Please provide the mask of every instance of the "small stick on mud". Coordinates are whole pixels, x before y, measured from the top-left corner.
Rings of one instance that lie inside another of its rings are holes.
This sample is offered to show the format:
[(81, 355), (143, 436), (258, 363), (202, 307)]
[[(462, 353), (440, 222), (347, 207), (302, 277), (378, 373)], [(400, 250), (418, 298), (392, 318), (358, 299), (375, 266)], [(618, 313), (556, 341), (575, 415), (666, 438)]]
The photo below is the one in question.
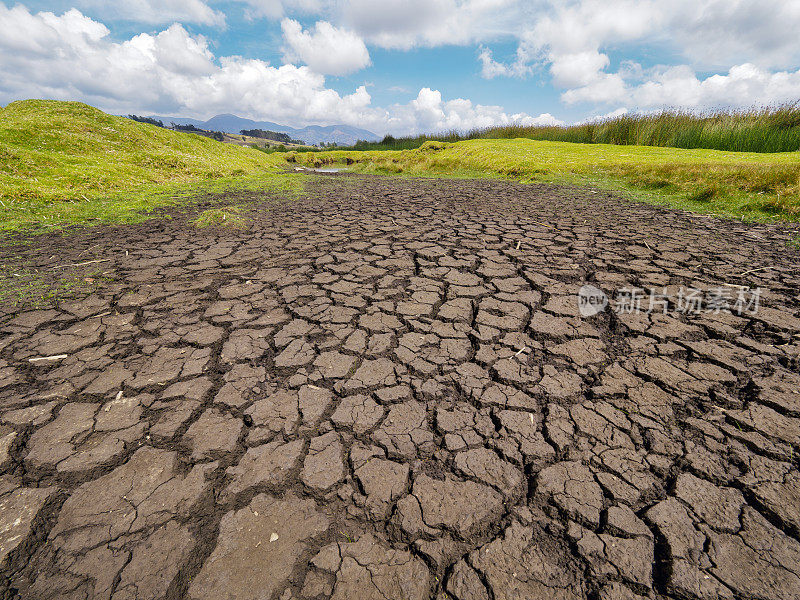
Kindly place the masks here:
[(40, 357), (28, 359), (28, 362), (33, 363), (62, 360), (68, 357), (65, 353), (60, 355), (56, 355), (44, 357)]
[(766, 267), (762, 267), (745, 271), (744, 273), (740, 274), (740, 277), (753, 273), (766, 270), (772, 269), (775, 267), (769, 266), (764, 266)]
[(516, 250), (519, 250), (521, 245), (521, 240), (518, 240), (516, 246)]
[(646, 240), (643, 240), (644, 245), (652, 252), (653, 251), (651, 247), (649, 245)]
[(82, 255), (99, 246), (99, 244), (94, 244), (96, 245), (91, 246), (85, 250), (81, 252), (78, 256), (82, 256)]
[(527, 351), (529, 349), (526, 347), (524, 347), (518, 351), (514, 356), (516, 357), (523, 353)]
[(81, 263), (62, 265), (53, 267), (53, 269), (73, 267), (83, 266), (87, 265), (111, 261), (112, 259), (109, 258), (105, 259), (101, 259), (83, 262)]

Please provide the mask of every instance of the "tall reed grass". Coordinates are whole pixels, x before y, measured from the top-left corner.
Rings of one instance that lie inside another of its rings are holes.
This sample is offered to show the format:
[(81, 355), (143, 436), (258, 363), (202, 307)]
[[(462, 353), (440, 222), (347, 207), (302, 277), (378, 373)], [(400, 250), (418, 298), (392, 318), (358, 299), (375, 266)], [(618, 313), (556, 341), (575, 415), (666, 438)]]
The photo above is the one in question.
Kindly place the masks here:
[(702, 113), (683, 111), (664, 111), (653, 114), (632, 114), (567, 126), (528, 126), (514, 125), (474, 130), (464, 133), (453, 131), (440, 134), (432, 134), (398, 138), (387, 136), (380, 142), (359, 142), (350, 148), (354, 150), (398, 150), (418, 148), (428, 140), (451, 142), (473, 139), (505, 139), (522, 138), (551, 141), (671, 147), (689, 149), (710, 149), (735, 152), (752, 152), (767, 153), (800, 151), (800, 101), (776, 106), (735, 111), (719, 110)]

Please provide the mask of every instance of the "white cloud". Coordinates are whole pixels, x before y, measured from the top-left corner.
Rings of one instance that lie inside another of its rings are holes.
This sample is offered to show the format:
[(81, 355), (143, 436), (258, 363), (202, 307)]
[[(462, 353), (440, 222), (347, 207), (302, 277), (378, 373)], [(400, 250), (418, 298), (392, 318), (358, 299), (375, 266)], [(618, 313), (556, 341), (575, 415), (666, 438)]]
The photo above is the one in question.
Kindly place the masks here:
[(0, 2), (0, 20), (4, 24), (0, 31), (0, 47), (8, 51), (5, 61), (13, 61), (18, 53), (46, 58), (57, 47), (63, 45), (78, 49), (87, 49), (111, 33), (105, 26), (86, 17), (77, 10), (73, 9), (58, 17), (52, 13), (46, 12), (33, 15), (23, 6), (17, 5), (9, 9)]
[(284, 19), (281, 24), (285, 42), (284, 57), (287, 62), (301, 62), (306, 64), (317, 73), (335, 75), (343, 75), (357, 71), (371, 64), (369, 53), (362, 39), (356, 34), (333, 26), (324, 20), (316, 23), (313, 30), (304, 31), (299, 22), (289, 19)]
[(800, 57), (800, 45), (797, 40), (800, 27), (800, 0), (691, 0), (679, 0), (668, 14), (670, 28), (677, 45), (695, 68), (705, 70), (728, 67), (733, 64), (753, 63), (762, 68), (786, 68), (796, 66)]
[(161, 24), (179, 22), (221, 26), (225, 25), (225, 16), (221, 12), (213, 10), (203, 0), (129, 0), (110, 2), (106, 0), (78, 0), (77, 5), (85, 10), (93, 10), (103, 18), (110, 20), (129, 20), (142, 23), (153, 24)]
[(605, 74), (587, 86), (568, 90), (562, 94), (562, 99), (569, 104), (588, 101), (596, 104), (629, 102), (635, 106), (644, 108), (667, 107), (700, 109), (724, 106), (744, 106), (777, 104), (796, 100), (800, 95), (800, 70), (772, 72), (749, 63), (731, 67), (726, 74), (716, 74), (701, 79), (693, 69), (685, 65), (653, 70), (647, 74), (643, 82), (628, 83), (619, 74)]
[(233, 0), (246, 5), (245, 15), (251, 19), (266, 18), (275, 20), (280, 19), (290, 13), (319, 14), (326, 3), (321, 0)]
[(653, 0), (580, 0), (576, 2), (548, 2), (532, 27), (528, 28), (522, 36), (524, 44), (538, 51), (545, 49), (556, 55), (575, 53), (596, 49), (612, 42), (616, 44), (639, 39), (655, 29), (661, 18), (660, 3)]
[(545, 113), (541, 114), (537, 117), (532, 117), (523, 113), (512, 115), (511, 119), (513, 122), (523, 126), (556, 126), (565, 125), (564, 121), (558, 119), (549, 113)]
[(553, 81), (557, 86), (568, 88), (586, 86), (600, 79), (600, 72), (609, 65), (609, 57), (594, 50), (587, 51), (555, 55), (553, 56), (550, 71), (553, 76)]
[(524, 77), (532, 71), (532, 67), (527, 62), (523, 52), (518, 51), (516, 60), (512, 63), (506, 64), (498, 62), (493, 59), (493, 55), (490, 49), (482, 46), (480, 49), (479, 57), (482, 67), (481, 72), (481, 76), (486, 79), (492, 79), (499, 76), (512, 77)]
[[(652, 0), (580, 0), (576, 2), (549, 4), (530, 28), (521, 35), (520, 49), (521, 55), (539, 63), (548, 65), (555, 86), (568, 89), (564, 97), (569, 102), (577, 101), (573, 97), (583, 98), (593, 93), (599, 102), (605, 102), (607, 98), (614, 96), (621, 83), (621, 78), (604, 72), (610, 63), (608, 56), (600, 50), (610, 45), (616, 46), (640, 39), (658, 29), (662, 20), (659, 3)], [(571, 93), (576, 88), (582, 92)]]
[(464, 44), (492, 39), (513, 33), (519, 28), (514, 23), (521, 7), (525, 4), (520, 0), (380, 0), (340, 0), (333, 11), (341, 21), (364, 37), (370, 43), (384, 48), (405, 50), (415, 47), (432, 47), (450, 44)]
[(590, 82), (581, 87), (570, 89), (563, 93), (561, 97), (568, 104), (574, 104), (580, 102), (584, 102), (596, 104), (601, 104), (614, 103), (623, 101), (628, 91), (624, 80), (618, 74), (602, 73), (593, 73)]
[(500, 107), (477, 105), (466, 99), (443, 100), (441, 92), (425, 88), (409, 103), (382, 108), (373, 106), (365, 85), (343, 95), (326, 86), (325, 76), (305, 66), (286, 65), (275, 67), (263, 61), (233, 56), (215, 58), (203, 36), (191, 36), (181, 25), (175, 24), (157, 34), (144, 33), (122, 42), (113, 41), (106, 27), (73, 9), (60, 16), (49, 13), (32, 14), (24, 7), (7, 8), (0, 2), (0, 17), (6, 25), (0, 31), (0, 104), (22, 98), (48, 98), (84, 101), (113, 113), (157, 113), (206, 118), (221, 112), (235, 112), (245, 117), (270, 120), (295, 125), (345, 123), (370, 129), (378, 133), (404, 134), (426, 130), (466, 129), (552, 118), (548, 115), (534, 117), (524, 114), (507, 115)]
[(442, 132), (451, 130), (466, 131), (471, 129), (516, 124), (528, 126), (533, 125), (563, 124), (548, 113), (535, 117), (523, 113), (509, 115), (499, 106), (473, 104), (469, 99), (457, 99), (445, 101), (439, 91), (423, 87), (415, 99), (406, 105), (393, 105), (393, 114), (390, 120), (390, 124), (398, 126), (398, 130), (402, 133), (413, 131)]
[[(562, 98), (567, 104), (584, 103), (599, 105), (626, 102), (642, 107), (665, 106), (707, 107), (714, 106), (747, 106), (796, 99), (800, 94), (796, 84), (800, 49), (796, 32), (800, 30), (800, 0), (766, 0), (756, 3), (746, 0), (567, 0), (562, 1), (534, 1), (536, 9), (516, 34), (519, 40), (518, 58), (511, 66), (495, 62), (487, 49), (482, 50), (479, 59), (484, 77), (519, 76), (525, 67), (549, 67), (553, 85), (563, 90)], [(613, 49), (618, 53), (647, 45), (684, 57), (671, 65), (648, 69), (627, 59), (613, 70), (607, 52)], [(723, 73), (702, 78), (696, 73), (709, 70)]]
[(386, 0), (382, 3), (371, 0), (350, 0), (343, 3), (341, 14), (344, 22), (369, 39), (372, 43), (382, 47), (406, 49), (413, 47), (418, 39), (424, 39), (432, 35), (451, 13), (455, 4), (453, 0)]
[(658, 106), (669, 105), (701, 108), (728, 105), (748, 106), (754, 104), (775, 104), (795, 100), (800, 97), (800, 70), (772, 72), (749, 63), (731, 67), (727, 74), (700, 78), (688, 67), (673, 67), (657, 75), (653, 79), (631, 89), (632, 97), (639, 106)]

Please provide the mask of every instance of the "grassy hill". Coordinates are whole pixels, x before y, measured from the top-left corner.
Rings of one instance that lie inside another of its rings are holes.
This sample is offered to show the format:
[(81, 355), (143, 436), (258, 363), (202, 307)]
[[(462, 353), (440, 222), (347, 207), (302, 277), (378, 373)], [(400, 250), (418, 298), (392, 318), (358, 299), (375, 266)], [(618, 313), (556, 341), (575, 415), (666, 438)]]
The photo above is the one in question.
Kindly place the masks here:
[(79, 222), (88, 218), (106, 218), (114, 211), (129, 215), (159, 205), (161, 197), (171, 191), (206, 182), (228, 183), (252, 176), (276, 175), (281, 159), (255, 150), (217, 142), (201, 136), (172, 131), (108, 114), (82, 103), (41, 100), (27, 100), (12, 103), (0, 110), (0, 199), (5, 217), (0, 223), (0, 228), (15, 228), (22, 222)]
[(763, 221), (774, 220), (800, 220), (800, 152), (772, 153), (768, 154), (639, 146), (627, 146), (518, 139), (479, 139), (450, 143), (430, 140), (417, 149), (391, 151), (383, 150), (362, 151), (348, 150), (313, 153), (290, 153), (288, 158), (303, 165), (346, 164), (355, 171), (430, 176), (502, 177), (525, 181), (586, 184), (628, 191), (633, 198), (708, 214), (715, 214)]

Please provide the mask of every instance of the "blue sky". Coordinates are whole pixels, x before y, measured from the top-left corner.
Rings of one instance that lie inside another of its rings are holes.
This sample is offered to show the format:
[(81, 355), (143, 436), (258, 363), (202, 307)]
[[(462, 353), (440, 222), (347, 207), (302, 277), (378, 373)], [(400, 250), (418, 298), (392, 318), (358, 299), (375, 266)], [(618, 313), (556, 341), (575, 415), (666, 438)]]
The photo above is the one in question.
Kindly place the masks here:
[(136, 113), (205, 118), (224, 112), (296, 126), (341, 123), (364, 127), (379, 134), (462, 129), (512, 123), (530, 124), (571, 123), (598, 116), (668, 107), (695, 110), (780, 103), (800, 99), (800, 0), (479, 0), (128, 0), (121, 2), (78, 0), (0, 2), (0, 104), (31, 96), (84, 101), (116, 114)]

